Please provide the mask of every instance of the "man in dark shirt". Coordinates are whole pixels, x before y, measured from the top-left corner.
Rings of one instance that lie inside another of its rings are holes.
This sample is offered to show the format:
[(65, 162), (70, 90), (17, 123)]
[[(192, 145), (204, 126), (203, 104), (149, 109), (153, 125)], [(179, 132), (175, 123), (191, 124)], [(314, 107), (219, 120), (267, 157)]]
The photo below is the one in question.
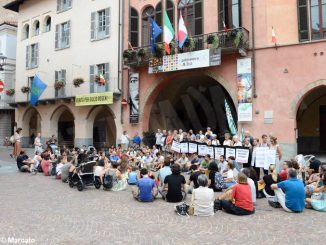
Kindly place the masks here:
[(193, 165), (193, 169), (196, 170), (190, 175), (188, 183), (190, 185), (192, 181), (193, 183), (194, 189), (198, 188), (199, 186), (197, 181), (199, 176), (200, 175), (204, 173), (202, 172), (198, 169), (199, 165), (198, 161), (197, 163)]
[(172, 168), (172, 174), (165, 177), (164, 182), (164, 184), (161, 193), (162, 197), (169, 202), (179, 202), (183, 200), (185, 200), (186, 196), (185, 186), (186, 182), (184, 176), (180, 174), (181, 172), (181, 168), (179, 164), (174, 164)]
[(25, 153), (24, 151), (21, 151), (19, 156), (18, 156), (16, 160), (17, 162), (17, 166), (19, 170), (19, 171), (24, 172), (30, 172), (30, 168), (31, 162), (30, 162), (28, 157)]

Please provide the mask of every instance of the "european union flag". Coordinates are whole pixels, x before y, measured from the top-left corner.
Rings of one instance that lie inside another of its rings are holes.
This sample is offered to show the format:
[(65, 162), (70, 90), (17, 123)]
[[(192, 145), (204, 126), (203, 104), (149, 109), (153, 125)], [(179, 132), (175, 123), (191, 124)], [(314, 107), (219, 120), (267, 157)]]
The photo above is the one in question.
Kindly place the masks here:
[(32, 82), (31, 91), (30, 104), (31, 106), (35, 106), (39, 99), (41, 95), (47, 87), (47, 85), (43, 82), (41, 81), (37, 75), (35, 75), (33, 80)]
[(152, 53), (155, 53), (156, 52), (155, 45), (155, 41), (158, 36), (162, 33), (162, 30), (157, 24), (151, 17), (149, 17), (150, 19), (150, 38)]

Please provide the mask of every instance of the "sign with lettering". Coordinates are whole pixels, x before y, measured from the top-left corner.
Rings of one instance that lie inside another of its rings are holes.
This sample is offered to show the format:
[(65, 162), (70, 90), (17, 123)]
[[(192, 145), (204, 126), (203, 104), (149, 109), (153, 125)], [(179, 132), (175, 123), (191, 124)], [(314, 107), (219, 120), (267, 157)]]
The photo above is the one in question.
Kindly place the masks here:
[(81, 106), (98, 105), (113, 104), (113, 92), (106, 92), (102, 93), (96, 93), (80, 95), (76, 95), (75, 100), (75, 106)]
[(205, 67), (216, 66), (221, 64), (221, 49), (220, 48), (216, 49), (207, 49), (198, 51), (182, 53), (171, 55), (163, 56), (162, 60), (155, 58), (151, 58), (149, 61), (149, 68), (148, 73), (152, 73), (169, 72), (183, 70), (199, 68)]

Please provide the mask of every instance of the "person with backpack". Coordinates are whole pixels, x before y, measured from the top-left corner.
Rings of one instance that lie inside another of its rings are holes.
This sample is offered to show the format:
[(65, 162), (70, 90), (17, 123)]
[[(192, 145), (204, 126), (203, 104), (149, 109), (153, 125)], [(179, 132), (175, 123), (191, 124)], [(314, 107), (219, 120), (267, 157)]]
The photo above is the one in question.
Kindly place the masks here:
[(119, 167), (119, 163), (117, 162), (111, 162), (111, 166), (107, 171), (105, 174), (103, 181), (103, 188), (104, 190), (117, 191), (125, 190), (127, 187), (127, 180), (122, 179), (122, 175), (118, 168)]
[(140, 172), (140, 178), (137, 182), (137, 187), (133, 188), (132, 193), (134, 198), (139, 201), (142, 202), (150, 202), (154, 201), (154, 200), (157, 195), (157, 190), (155, 182), (155, 180), (154, 180), (148, 176), (148, 171), (146, 168), (142, 168)]

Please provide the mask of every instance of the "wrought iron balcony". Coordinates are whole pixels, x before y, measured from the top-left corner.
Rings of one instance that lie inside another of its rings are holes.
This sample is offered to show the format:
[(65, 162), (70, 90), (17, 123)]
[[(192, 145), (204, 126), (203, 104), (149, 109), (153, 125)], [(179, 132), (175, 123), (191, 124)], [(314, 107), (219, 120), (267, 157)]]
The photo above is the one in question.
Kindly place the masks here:
[[(225, 54), (229, 54), (241, 52), (242, 55), (245, 54), (249, 47), (249, 31), (242, 27), (240, 28), (232, 29), (227, 31), (223, 31), (212, 33), (204, 34), (191, 37), (186, 41), (182, 49), (180, 49), (174, 41), (170, 45), (171, 50), (171, 54), (182, 53), (188, 52), (197, 51), (210, 48), (221, 48), (222, 55)], [(129, 49), (125, 50), (123, 55), (124, 59), (124, 64), (131, 67), (137, 67), (144, 66), (148, 65), (149, 60), (154, 57), (161, 58), (164, 54), (164, 43), (155, 43), (156, 51), (155, 55), (151, 52), (151, 45)]]

